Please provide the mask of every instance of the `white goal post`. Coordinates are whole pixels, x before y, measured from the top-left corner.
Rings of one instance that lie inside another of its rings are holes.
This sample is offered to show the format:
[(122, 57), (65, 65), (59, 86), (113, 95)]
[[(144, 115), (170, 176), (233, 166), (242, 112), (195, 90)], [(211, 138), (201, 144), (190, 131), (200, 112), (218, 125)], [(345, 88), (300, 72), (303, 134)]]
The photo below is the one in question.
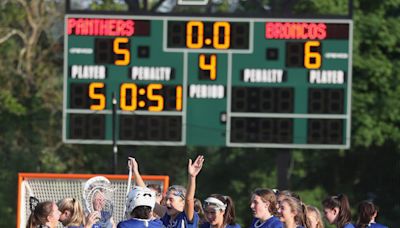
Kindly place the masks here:
[[(32, 196), (38, 198), (40, 202), (48, 200), (57, 202), (62, 199), (67, 197), (71, 197), (81, 201), (84, 206), (82, 193), (85, 182), (89, 179), (96, 176), (103, 176), (110, 180), (111, 184), (115, 188), (114, 195), (114, 210), (113, 214), (114, 220), (117, 223), (123, 219), (123, 214), (126, 202), (126, 197), (128, 181), (128, 175), (117, 175), (95, 174), (66, 174), (44, 173), (19, 173), (18, 178), (18, 193), (17, 216), (17, 228), (25, 228), (27, 220), (30, 214), (29, 203), (29, 197)], [(142, 177), (146, 184), (158, 184), (163, 192), (165, 193), (169, 185), (169, 176), (157, 175), (143, 175)], [(133, 184), (131, 186), (132, 189)]]

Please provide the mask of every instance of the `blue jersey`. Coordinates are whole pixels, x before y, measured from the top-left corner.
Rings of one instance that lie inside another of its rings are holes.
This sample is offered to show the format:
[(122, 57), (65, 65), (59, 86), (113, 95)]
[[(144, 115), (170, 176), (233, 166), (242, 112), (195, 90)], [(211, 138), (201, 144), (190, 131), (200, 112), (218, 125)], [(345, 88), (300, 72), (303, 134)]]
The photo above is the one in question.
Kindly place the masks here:
[(112, 228), (113, 226), (113, 224), (112, 224), (110, 219), (105, 221), (100, 221), (93, 225), (92, 224), (92, 228)]
[(252, 224), (251, 224), (250, 228), (283, 228), (283, 224), (277, 217), (273, 216), (272, 217), (263, 222), (262, 222), (258, 219), (253, 219)]
[(382, 224), (376, 223), (370, 223), (368, 227), (369, 228), (388, 228), (388, 227)]
[(150, 220), (133, 218), (128, 220), (122, 221), (117, 225), (117, 228), (162, 228), (164, 227), (162, 223), (159, 219), (154, 220)]
[(191, 222), (189, 221), (188, 220), (186, 215), (185, 212), (180, 212), (176, 217), (175, 219), (171, 221), (171, 217), (166, 213), (161, 219), (162, 222), (166, 228), (196, 228), (198, 227), (199, 217), (197, 213), (198, 212), (194, 212), (193, 220)]
[[(240, 228), (242, 227), (238, 224), (231, 225), (229, 224), (224, 227), (226, 228)], [(211, 227), (210, 223), (207, 222), (201, 225), (200, 224), (200, 228), (211, 228)]]
[(355, 228), (355, 226), (353, 224), (349, 223), (347, 224), (346, 224), (341, 228)]
[(100, 210), (101, 217), (99, 221), (97, 221), (93, 226), (92, 224), (92, 228), (111, 228), (113, 227), (113, 223), (111, 222), (112, 216), (112, 212), (103, 210), (101, 212)]

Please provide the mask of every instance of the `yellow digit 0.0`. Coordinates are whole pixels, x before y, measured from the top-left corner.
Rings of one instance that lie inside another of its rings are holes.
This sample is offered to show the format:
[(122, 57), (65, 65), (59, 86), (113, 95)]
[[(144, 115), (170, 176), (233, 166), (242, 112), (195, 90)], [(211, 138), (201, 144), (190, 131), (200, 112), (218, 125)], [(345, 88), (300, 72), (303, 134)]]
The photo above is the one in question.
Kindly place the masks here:
[[(186, 26), (186, 46), (189, 48), (196, 49), (201, 48), (203, 47), (204, 31), (204, 26), (203, 22), (197, 21), (189, 21)], [(197, 27), (197, 35), (196, 40), (194, 43), (193, 38), (193, 32), (195, 27)]]
[(310, 69), (317, 69), (321, 67), (321, 62), (322, 60), (321, 55), (319, 52), (315, 52), (311, 51), (311, 48), (320, 46), (320, 42), (318, 41), (308, 41), (305, 43), (304, 50), (304, 64), (305, 68)]
[(125, 44), (129, 42), (129, 39), (125, 37), (117, 37), (119, 38), (115, 38), (113, 44), (113, 52), (116, 54), (123, 55), (123, 59), (116, 60), (114, 61), (115, 65), (121, 66), (125, 66), (129, 64), (130, 62), (130, 50), (128, 49), (121, 49), (120, 47), (120, 43)]
[[(230, 46), (230, 24), (227, 22), (215, 22), (213, 26), (213, 44), (214, 48), (219, 49), (228, 49)], [(224, 29), (223, 30), (223, 38), (224, 36), (223, 43), (221, 43), (219, 42), (220, 32), (220, 28)]]
[(200, 69), (205, 70), (209, 70), (210, 72), (210, 80), (216, 80), (216, 69), (217, 63), (216, 56), (215, 54), (211, 54), (210, 57), (210, 61), (207, 65), (206, 61), (206, 57), (205, 54), (200, 54), (199, 57), (199, 65)]
[[(123, 83), (120, 88), (120, 106), (121, 110), (128, 111), (135, 111), (137, 108), (137, 85), (133, 83)], [(131, 103), (129, 104), (127, 104), (127, 91), (130, 90), (131, 92), (131, 98), (130, 96)]]
[(163, 110), (164, 108), (164, 99), (162, 95), (154, 94), (154, 90), (160, 90), (163, 88), (162, 84), (149, 84), (147, 87), (147, 98), (151, 101), (156, 101), (157, 103), (157, 105), (153, 106), (149, 106), (148, 109), (150, 111), (158, 112)]
[(90, 110), (98, 110), (96, 111), (104, 110), (106, 103), (105, 95), (101, 93), (96, 93), (96, 89), (100, 89), (104, 88), (104, 83), (100, 82), (93, 82), (89, 84), (89, 98), (93, 100), (97, 100), (100, 102), (97, 104), (91, 104), (90, 106)]

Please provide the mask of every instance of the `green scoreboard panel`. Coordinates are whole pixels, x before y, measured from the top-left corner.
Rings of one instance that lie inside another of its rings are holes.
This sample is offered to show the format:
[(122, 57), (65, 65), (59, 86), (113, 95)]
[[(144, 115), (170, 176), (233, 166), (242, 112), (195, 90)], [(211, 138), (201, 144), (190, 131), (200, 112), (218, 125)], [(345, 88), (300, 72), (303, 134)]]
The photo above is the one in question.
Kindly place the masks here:
[[(291, 148), (314, 148), (329, 149), (350, 147), (352, 20), (332, 19), (222, 18), (214, 17), (189, 17), (77, 15), (67, 15), (65, 19), (64, 104), (63, 111), (63, 140), (67, 143), (112, 144), (112, 130), (114, 126), (118, 145), (162, 145), (179, 146), (188, 145), (211, 146)], [(115, 95), (117, 111), (113, 119), (113, 95)]]

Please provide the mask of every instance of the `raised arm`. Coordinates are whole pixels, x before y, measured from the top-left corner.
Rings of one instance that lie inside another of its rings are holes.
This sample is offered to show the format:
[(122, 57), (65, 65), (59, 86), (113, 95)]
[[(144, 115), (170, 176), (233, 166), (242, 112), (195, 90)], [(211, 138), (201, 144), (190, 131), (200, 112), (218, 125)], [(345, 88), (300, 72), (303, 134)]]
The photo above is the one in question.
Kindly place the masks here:
[(204, 160), (204, 157), (201, 155), (196, 158), (197, 159), (193, 162), (193, 164), (191, 159), (189, 159), (188, 166), (188, 181), (186, 198), (185, 207), (185, 212), (187, 217), (189, 221), (193, 221), (194, 213), (194, 200), (196, 185), (196, 177), (199, 173), (201, 171)]
[(138, 164), (134, 157), (128, 157), (128, 166), (130, 170), (131, 168), (134, 178), (135, 182), (136, 180), (136, 185), (140, 186), (141, 187), (146, 187), (146, 185), (141, 176), (139, 172)]

